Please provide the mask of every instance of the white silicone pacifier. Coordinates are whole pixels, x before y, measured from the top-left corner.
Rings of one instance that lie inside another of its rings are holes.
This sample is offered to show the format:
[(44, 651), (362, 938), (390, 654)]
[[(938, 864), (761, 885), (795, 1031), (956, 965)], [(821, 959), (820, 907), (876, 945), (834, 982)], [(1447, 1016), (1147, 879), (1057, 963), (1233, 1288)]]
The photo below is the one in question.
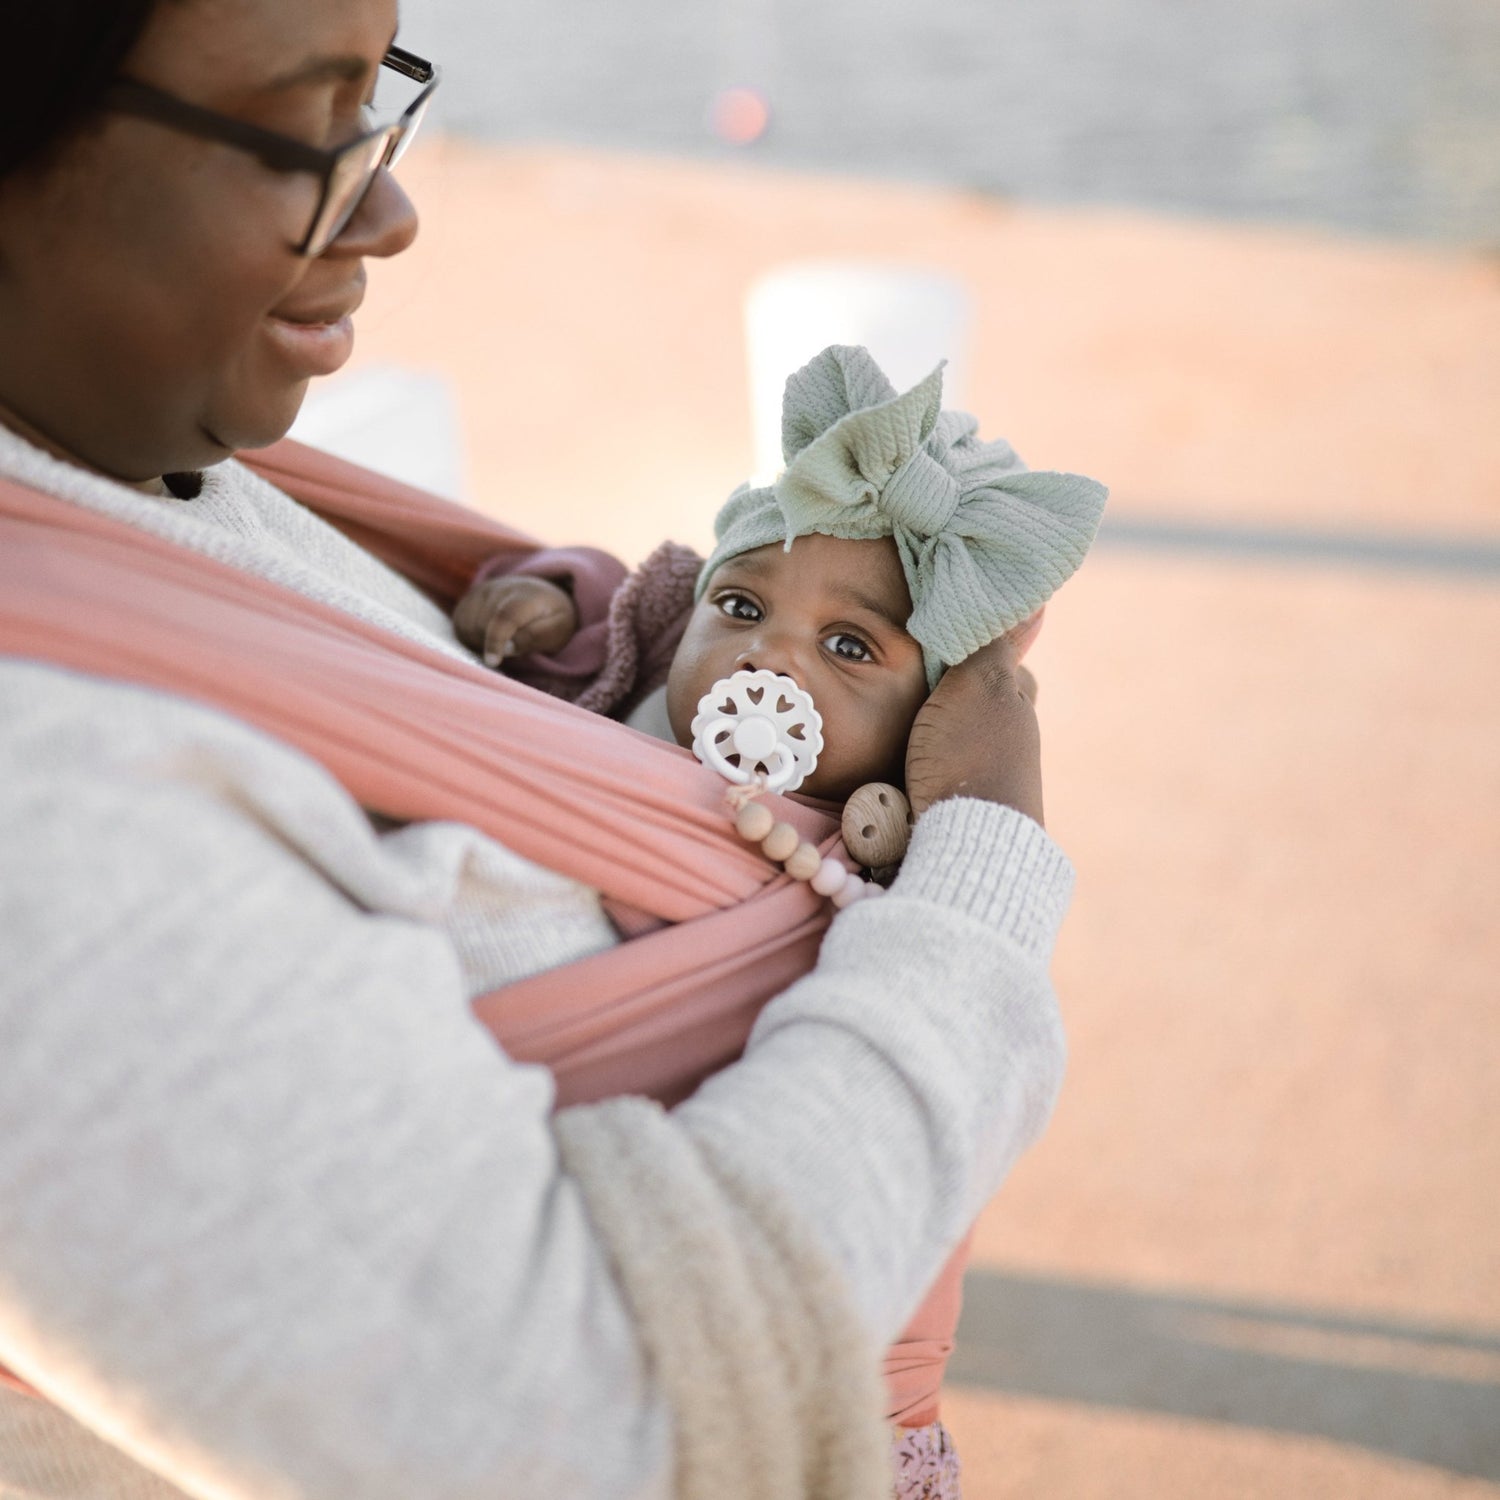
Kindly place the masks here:
[(703, 763), (735, 784), (747, 784), (759, 773), (765, 777), (767, 789), (776, 793), (794, 791), (814, 770), (823, 747), (822, 722), (810, 695), (787, 676), (760, 669), (753, 671), (742, 670), (720, 680), (701, 698), (691, 726), (693, 754)]

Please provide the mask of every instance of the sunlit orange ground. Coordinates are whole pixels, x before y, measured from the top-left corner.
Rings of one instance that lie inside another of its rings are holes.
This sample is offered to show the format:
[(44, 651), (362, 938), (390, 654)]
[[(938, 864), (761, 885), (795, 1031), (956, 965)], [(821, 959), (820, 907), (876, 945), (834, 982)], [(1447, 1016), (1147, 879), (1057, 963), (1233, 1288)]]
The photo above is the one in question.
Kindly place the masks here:
[[(1155, 1411), (1120, 1379), (1113, 1404), (1085, 1398), (1089, 1369), (1069, 1365), (1062, 1393), (1028, 1394), (992, 1371), (948, 1400), (971, 1498), (1500, 1497), (1500, 579), (1100, 549), (1053, 606), (1033, 660), (1042, 683), (1049, 825), (1078, 865), (1078, 893), (1055, 964), (1073, 1044), (1071, 1070), (1055, 1123), (984, 1218), (974, 1264), (983, 1274), (1104, 1292), (1114, 1308), (1179, 1297), (1203, 1313), (1170, 1349), (1216, 1339), (1224, 1354), (1221, 1415), (1204, 1415), (1201, 1390), (1178, 1389)], [(1091, 472), (1112, 484), (1115, 515), (1500, 537), (1500, 264), (1494, 258), (1092, 211), (1044, 211), (951, 192), (545, 150), (505, 152), (439, 141), (402, 166), (425, 214), (424, 239), (403, 262), (374, 268), (357, 360), (441, 370), (460, 394), (474, 501), (552, 541), (590, 540), (636, 559), (665, 534), (702, 545), (715, 507), (751, 463), (741, 304), (752, 277), (790, 258), (863, 256), (943, 267), (964, 276), (979, 303), (970, 406), (1035, 465)], [(1433, 1381), (1495, 1422), (1442, 1462), (1379, 1439), (1402, 1413), (1358, 1393), (1370, 1368)], [(1267, 1420), (1239, 1390), (1267, 1349), (1359, 1407), (1344, 1425)], [(1274, 1311), (1216, 1324), (1218, 1305)]]

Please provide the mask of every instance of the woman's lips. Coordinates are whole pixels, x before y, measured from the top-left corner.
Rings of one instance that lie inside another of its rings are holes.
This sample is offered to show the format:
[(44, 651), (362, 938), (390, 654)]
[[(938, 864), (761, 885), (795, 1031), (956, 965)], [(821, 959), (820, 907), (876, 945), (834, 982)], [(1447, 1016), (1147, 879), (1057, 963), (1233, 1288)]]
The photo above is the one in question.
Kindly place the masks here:
[(288, 362), (306, 377), (330, 375), (344, 365), (351, 356), (354, 345), (353, 316), (347, 314), (332, 321), (308, 322), (272, 315), (267, 317), (267, 326), (272, 343)]

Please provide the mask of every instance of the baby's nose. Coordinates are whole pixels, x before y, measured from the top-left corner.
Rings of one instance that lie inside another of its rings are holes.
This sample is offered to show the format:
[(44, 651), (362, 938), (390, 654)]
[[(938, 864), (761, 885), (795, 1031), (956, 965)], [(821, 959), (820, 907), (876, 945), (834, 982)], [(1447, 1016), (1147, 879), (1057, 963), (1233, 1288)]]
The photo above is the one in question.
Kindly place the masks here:
[(801, 674), (790, 653), (762, 649), (745, 651), (736, 661), (736, 670), (750, 672), (766, 670), (776, 674), (786, 676), (801, 685)]
[(817, 674), (809, 655), (817, 650), (817, 634), (790, 611), (781, 610), (773, 618), (770, 612), (739, 638), (735, 670), (764, 670), (788, 677), (803, 687), (808, 686), (808, 676)]

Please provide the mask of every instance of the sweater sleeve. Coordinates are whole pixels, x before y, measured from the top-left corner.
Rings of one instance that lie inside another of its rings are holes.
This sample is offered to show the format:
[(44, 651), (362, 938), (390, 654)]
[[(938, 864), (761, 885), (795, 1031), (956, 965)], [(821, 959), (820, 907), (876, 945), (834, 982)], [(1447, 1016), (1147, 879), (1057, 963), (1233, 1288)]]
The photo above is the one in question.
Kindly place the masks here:
[[(1010, 808), (961, 797), (934, 805), (918, 822), (900, 873), (885, 897), (858, 903), (835, 917), (814, 971), (763, 1011), (738, 1070), (712, 1078), (678, 1111), (711, 1149), (746, 1172), (794, 1184), (816, 1233), (847, 1274), (869, 1324), (889, 1339), (902, 1327), (940, 1268), (1027, 1145), (1038, 1139), (1051, 1114), (1064, 1067), (1065, 1043), (1049, 971), (1051, 952), (1073, 888), (1071, 865), (1038, 825)], [(817, 1213), (812, 1205), (831, 1202), (851, 1179), (871, 1190), (854, 1194), (839, 1214)], [(774, 1142), (755, 1142), (753, 1120), (775, 1118)], [(912, 1197), (930, 1196), (914, 1213)]]
[[(549, 1074), (507, 1058), (470, 1018), (460, 956), (419, 891), (343, 791), (299, 755), (220, 716), (167, 698), (38, 667), (0, 662), (0, 922), (10, 959), (0, 970), (0, 1205), (0, 1358), (106, 1444), (193, 1496), (474, 1498), (509, 1493), (663, 1496), (672, 1484), (673, 1456), (728, 1399), (687, 1406), (666, 1394), (693, 1386), (691, 1361), (663, 1380), (659, 1353), (685, 1346), (667, 1314), (628, 1295), (641, 1269), (670, 1255), (653, 1197), (624, 1218), (603, 1213), (561, 1146)], [(1001, 809), (954, 801), (928, 813), (892, 894), (839, 915), (816, 971), (767, 1008), (743, 1060), (650, 1127), (708, 1166), (696, 1191), (708, 1216), (785, 1215), (833, 1272), (873, 1340), (894, 1335), (940, 1261), (1048, 1111), (1061, 1063), (1060, 1033), (1045, 965), (1068, 885), (1065, 865), (1036, 825)], [(524, 926), (537, 919), (520, 895), (487, 920)]]

